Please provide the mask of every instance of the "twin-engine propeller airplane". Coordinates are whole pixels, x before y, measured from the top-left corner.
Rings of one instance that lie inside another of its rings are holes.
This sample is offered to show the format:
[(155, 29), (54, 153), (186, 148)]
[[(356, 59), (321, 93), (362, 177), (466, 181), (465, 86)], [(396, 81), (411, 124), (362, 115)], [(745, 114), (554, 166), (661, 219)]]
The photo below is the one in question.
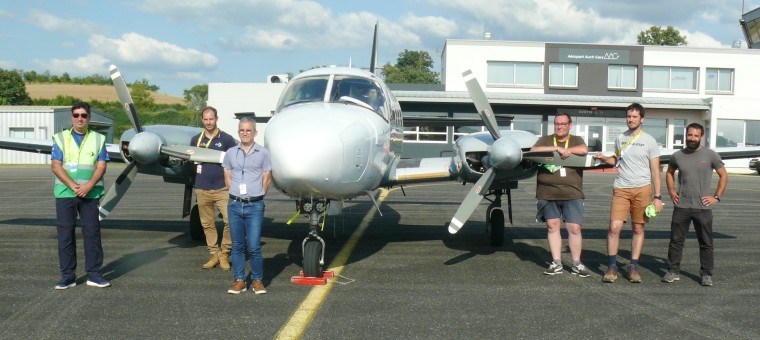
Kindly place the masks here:
[[(449, 232), (455, 233), (462, 228), (484, 198), (490, 202), (486, 210), (486, 229), (492, 245), (499, 246), (503, 243), (505, 221), (502, 209), (502, 195), (507, 195), (508, 217), (512, 221), (511, 190), (517, 187), (517, 181), (534, 176), (540, 164), (549, 164), (588, 168), (602, 166), (590, 156), (585, 157), (573, 156), (563, 160), (553, 152), (529, 152), (538, 137), (530, 132), (500, 129), (484, 93), (473, 73), (467, 70), (463, 75), (468, 91), (487, 131), (462, 136), (456, 141), (454, 157), (402, 159), (403, 117), (399, 103), (383, 81), (374, 74), (377, 30), (376, 25), (370, 71), (347, 67), (325, 67), (304, 72), (293, 78), (284, 89), (273, 116), (268, 120), (264, 144), (270, 150), (273, 182), (276, 188), (296, 201), (296, 215), (302, 214), (308, 217), (308, 233), (302, 243), (304, 277), (321, 277), (323, 272), (325, 241), (320, 236), (320, 227), (327, 215), (340, 214), (344, 201), (366, 195), (377, 205), (373, 194), (380, 188), (423, 182), (458, 180), (464, 183), (475, 183), (466, 196), (448, 226)], [(190, 215), (190, 234), (195, 240), (203, 237), (196, 206), (191, 209), (193, 170), (193, 162), (222, 162), (223, 152), (188, 145), (192, 136), (200, 134), (203, 129), (177, 126), (141, 126), (125, 82), (116, 66), (111, 66), (110, 73), (120, 100), (134, 127), (122, 134), (119, 152), (109, 148), (112, 159), (121, 159), (129, 163), (101, 201), (101, 216), (106, 217), (125, 193), (138, 173), (162, 176), (166, 182), (185, 184), (183, 217)], [(0, 148), (35, 152), (50, 153), (52, 141), (0, 137)], [(760, 148), (723, 148), (715, 149), (724, 159), (760, 157)], [(661, 163), (665, 164), (674, 150), (662, 150)]]

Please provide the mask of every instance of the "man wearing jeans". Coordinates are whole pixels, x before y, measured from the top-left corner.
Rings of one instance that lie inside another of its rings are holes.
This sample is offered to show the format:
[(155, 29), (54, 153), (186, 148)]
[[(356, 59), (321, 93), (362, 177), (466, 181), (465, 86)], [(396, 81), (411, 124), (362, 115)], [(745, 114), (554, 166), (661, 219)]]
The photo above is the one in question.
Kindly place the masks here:
[(263, 257), (261, 249), (260, 240), (265, 205), (263, 200), (271, 181), (271, 164), (269, 151), (261, 145), (253, 143), (256, 133), (255, 122), (249, 118), (241, 118), (238, 131), (241, 143), (227, 150), (223, 160), (225, 182), (229, 188), (228, 216), (232, 245), (231, 257), (234, 282), (228, 290), (229, 294), (238, 294), (247, 290), (246, 283), (245, 267), (246, 263), (245, 255), (246, 247), (250, 260), (251, 276), (252, 280), (251, 289), (257, 294), (265, 294), (266, 290), (262, 281), (263, 275)]

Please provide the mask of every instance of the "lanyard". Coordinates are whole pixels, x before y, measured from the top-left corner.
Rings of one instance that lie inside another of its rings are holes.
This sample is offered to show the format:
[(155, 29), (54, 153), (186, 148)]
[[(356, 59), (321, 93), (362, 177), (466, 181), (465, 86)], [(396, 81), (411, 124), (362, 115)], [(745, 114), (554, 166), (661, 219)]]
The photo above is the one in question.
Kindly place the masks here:
[[(207, 143), (206, 143), (204, 147), (207, 148), (209, 148), (209, 146), (214, 138), (218, 135), (219, 131), (218, 127), (215, 131), (214, 135), (210, 138), (209, 139)], [(205, 131), (203, 132), (201, 132), (197, 142), (197, 147), (201, 147), (201, 141), (202, 139), (205, 135)]]
[[(567, 149), (569, 145), (570, 134), (569, 136), (569, 133), (565, 142), (565, 147), (563, 148)], [(557, 147), (557, 144), (556, 133), (553, 138), (554, 146)]]
[[(241, 180), (244, 181), (245, 169), (246, 160), (249, 153), (247, 153), (243, 150), (242, 146), (238, 146), (238, 148), (236, 154), (236, 158), (238, 165), (241, 169)], [(249, 151), (251, 155), (255, 153), (256, 152), (255, 145), (254, 143)], [(240, 161), (239, 156), (238, 156), (240, 151), (243, 151), (243, 162), (241, 165)]]
[[(71, 157), (68, 152), (71, 141), (74, 139), (73, 136), (74, 132), (72, 128), (69, 135), (69, 139), (67, 139), (67, 143), (66, 143), (64, 152), (67, 157), (69, 161), (71, 161)], [(86, 139), (88, 137), (89, 133), (89, 129), (88, 129), (85, 134), (81, 142), (78, 146), (78, 150), (76, 158), (78, 164), (79, 160), (81, 154), (82, 146), (85, 145)]]
[(624, 143), (620, 150), (620, 153), (615, 152), (614, 155), (617, 156), (619, 155), (622, 156), (623, 151), (633, 142), (640, 137), (643, 132), (643, 128), (636, 136)]

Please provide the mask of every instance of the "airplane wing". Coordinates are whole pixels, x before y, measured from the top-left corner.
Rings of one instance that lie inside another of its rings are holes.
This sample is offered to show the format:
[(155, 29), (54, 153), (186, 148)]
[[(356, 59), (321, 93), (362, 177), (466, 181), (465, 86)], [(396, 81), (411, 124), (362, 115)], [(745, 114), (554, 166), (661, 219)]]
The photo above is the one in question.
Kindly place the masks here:
[(457, 178), (461, 169), (461, 164), (457, 161), (456, 157), (439, 157), (435, 158), (407, 159), (399, 159), (391, 164), (391, 167), (380, 185), (386, 187), (415, 183), (445, 181), (453, 180)]
[[(4, 149), (11, 150), (34, 153), (49, 154), (52, 152), (52, 140), (8, 137), (0, 137), (0, 149)], [(123, 162), (122, 156), (118, 144), (106, 144), (108, 154), (111, 161)]]

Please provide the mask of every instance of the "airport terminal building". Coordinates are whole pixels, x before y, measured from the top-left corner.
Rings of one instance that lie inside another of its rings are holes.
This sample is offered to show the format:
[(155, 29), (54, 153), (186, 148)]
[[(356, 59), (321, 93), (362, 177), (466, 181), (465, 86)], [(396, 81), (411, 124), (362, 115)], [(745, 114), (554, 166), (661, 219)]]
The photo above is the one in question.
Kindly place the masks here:
[[(483, 88), (495, 112), (514, 116), (512, 123), (501, 128), (526, 130), (541, 135), (553, 133), (553, 116), (560, 112), (571, 113), (574, 121), (572, 133), (583, 137), (592, 150), (607, 151), (612, 149), (614, 138), (627, 129), (624, 108), (633, 102), (639, 102), (646, 108), (645, 131), (654, 136), (662, 148), (684, 148), (685, 127), (694, 121), (706, 127), (706, 142), (709, 147), (760, 146), (760, 93), (755, 86), (760, 77), (760, 50), (729, 48), (702, 48), (659, 46), (576, 44), (482, 40), (447, 40), (442, 53), (442, 81), (445, 85), (444, 91), (395, 91), (403, 107), (421, 112), (426, 104), (436, 111), (447, 111), (435, 105), (446, 103), (453, 108), (469, 100), (462, 75), (465, 70), (472, 70)], [(405, 151), (415, 144), (427, 145), (443, 154), (459, 135), (481, 127), (417, 127), (407, 129)], [(747, 159), (725, 161), (731, 172), (750, 172)]]

